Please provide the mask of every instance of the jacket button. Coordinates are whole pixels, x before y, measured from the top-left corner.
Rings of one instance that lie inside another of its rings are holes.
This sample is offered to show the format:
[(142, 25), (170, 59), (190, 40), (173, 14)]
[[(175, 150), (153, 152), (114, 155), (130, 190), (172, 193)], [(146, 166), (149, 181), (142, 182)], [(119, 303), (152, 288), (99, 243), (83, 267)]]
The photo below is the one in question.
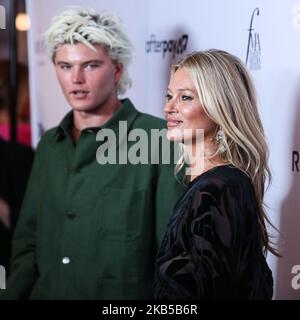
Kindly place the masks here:
[(62, 259), (62, 263), (65, 264), (69, 264), (70, 262), (70, 258), (69, 257), (65, 257)]
[(74, 219), (76, 217), (76, 213), (73, 211), (69, 211), (67, 214), (68, 218), (70, 219)]

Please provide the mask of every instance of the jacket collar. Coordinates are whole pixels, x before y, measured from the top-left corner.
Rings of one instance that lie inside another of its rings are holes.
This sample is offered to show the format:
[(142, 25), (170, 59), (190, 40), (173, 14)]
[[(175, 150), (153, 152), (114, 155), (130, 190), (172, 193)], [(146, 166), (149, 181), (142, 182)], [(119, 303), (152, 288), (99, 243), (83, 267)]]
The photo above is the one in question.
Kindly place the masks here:
[[(111, 129), (118, 133), (119, 129), (119, 121), (127, 121), (127, 128), (129, 129), (132, 123), (138, 114), (139, 113), (135, 108), (129, 98), (121, 100), (122, 104), (120, 107), (108, 121), (101, 126), (97, 127), (87, 128), (83, 130), (92, 132), (96, 135), (98, 131), (102, 129), (107, 128)], [(70, 136), (73, 124), (73, 111), (69, 111), (65, 116), (54, 131), (54, 137), (56, 142), (60, 141), (67, 136)]]

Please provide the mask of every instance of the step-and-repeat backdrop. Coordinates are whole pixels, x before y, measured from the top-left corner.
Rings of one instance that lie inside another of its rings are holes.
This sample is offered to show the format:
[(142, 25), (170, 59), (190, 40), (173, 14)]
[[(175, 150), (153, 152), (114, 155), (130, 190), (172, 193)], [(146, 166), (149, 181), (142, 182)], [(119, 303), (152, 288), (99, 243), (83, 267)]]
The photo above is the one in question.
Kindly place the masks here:
[[(163, 1), (155, 0), (51, 0), (28, 0), (28, 9), (31, 20), (31, 27), (28, 40), (29, 48), (31, 110), (33, 137), (33, 145), (36, 146), (41, 134), (46, 130), (56, 125), (69, 109), (56, 79), (53, 66), (44, 50), (43, 35), (50, 23), (51, 19), (67, 6), (81, 5), (100, 10), (112, 11), (121, 17), (125, 28), (135, 47), (134, 58), (129, 70), (133, 81), (133, 87), (126, 93), (140, 110), (162, 117), (165, 94), (169, 78), (169, 65), (181, 55), (191, 51), (215, 48), (226, 50), (240, 57), (250, 69), (257, 89), (260, 110), (270, 149), (270, 164), (273, 176), (273, 181), (266, 194), (266, 202), (270, 219), (280, 231), (280, 246), (283, 257), (278, 259), (269, 254), (268, 260), (275, 278), (275, 299), (300, 299), (300, 151), (300, 1), (294, 0), (224, 0), (167, 0)], [(270, 229), (276, 240), (278, 235)]]

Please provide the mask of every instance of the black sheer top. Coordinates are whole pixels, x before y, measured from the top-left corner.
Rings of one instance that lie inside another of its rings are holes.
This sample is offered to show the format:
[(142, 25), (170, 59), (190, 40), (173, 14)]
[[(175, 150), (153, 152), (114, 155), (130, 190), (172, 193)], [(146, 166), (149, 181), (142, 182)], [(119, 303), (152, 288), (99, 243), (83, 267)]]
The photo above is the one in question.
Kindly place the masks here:
[(261, 235), (258, 220), (258, 213), (253, 186), (250, 179), (239, 169), (225, 165), (211, 169), (195, 179), (190, 183), (189, 187), (176, 204), (173, 215), (168, 225), (167, 231), (156, 259), (155, 294), (155, 299), (271, 299), (273, 292), (273, 277), (262, 252)]

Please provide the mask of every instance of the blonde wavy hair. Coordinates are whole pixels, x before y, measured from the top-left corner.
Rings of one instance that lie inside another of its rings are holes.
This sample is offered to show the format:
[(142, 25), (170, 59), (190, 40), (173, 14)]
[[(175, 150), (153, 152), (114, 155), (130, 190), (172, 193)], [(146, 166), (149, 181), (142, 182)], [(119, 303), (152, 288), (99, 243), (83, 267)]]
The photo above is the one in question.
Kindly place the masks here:
[(52, 22), (45, 34), (45, 45), (51, 60), (54, 61), (57, 48), (61, 45), (66, 44), (71, 44), (82, 43), (94, 50), (96, 44), (102, 45), (107, 51), (111, 58), (114, 62), (123, 64), (124, 69), (123, 74), (118, 84), (117, 88), (118, 94), (123, 94), (131, 85), (131, 81), (128, 72), (128, 65), (132, 58), (132, 44), (122, 29), (121, 23), (119, 18), (113, 14), (105, 12), (101, 13), (97, 13), (91, 9), (80, 7), (71, 7), (52, 19)]
[[(263, 127), (258, 111), (255, 90), (249, 74), (246, 68), (239, 58), (224, 51), (212, 49), (212, 50), (193, 52), (182, 59), (171, 67), (171, 74), (175, 72), (180, 68), (184, 68), (190, 73), (198, 95), (199, 100), (205, 112), (216, 123), (216, 133), (221, 130), (221, 136), (218, 142), (214, 143), (216, 152), (208, 157), (212, 158), (218, 155), (224, 163), (230, 164), (244, 172), (251, 180), (253, 184), (258, 205), (259, 215), (259, 222), (262, 233), (262, 243), (265, 254), (268, 250), (277, 256), (280, 256), (277, 251), (271, 244), (267, 230), (265, 220), (272, 226), (266, 215), (263, 201), (266, 182), (270, 183), (271, 179), (271, 175), (268, 163), (268, 147), (266, 143)], [(183, 167), (184, 161), (184, 155), (179, 160), (175, 169), (176, 173)]]

